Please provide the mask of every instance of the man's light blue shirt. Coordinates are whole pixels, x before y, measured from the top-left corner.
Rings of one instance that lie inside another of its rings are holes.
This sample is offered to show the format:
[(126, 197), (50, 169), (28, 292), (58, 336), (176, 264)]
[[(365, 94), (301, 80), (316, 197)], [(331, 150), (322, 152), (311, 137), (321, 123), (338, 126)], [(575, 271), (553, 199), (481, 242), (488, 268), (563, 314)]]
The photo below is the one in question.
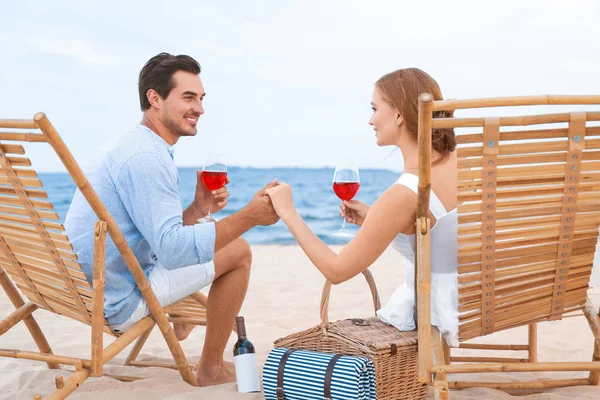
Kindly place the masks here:
[[(179, 175), (173, 159), (173, 149), (168, 143), (150, 129), (142, 125), (138, 125), (132, 130), (115, 138), (102, 150), (98, 165), (92, 173), (87, 175), (92, 186), (114, 219), (147, 276), (157, 263), (169, 270), (209, 262), (214, 258), (215, 224), (199, 224), (183, 227), (182, 215), (183, 211), (179, 194)], [(129, 319), (142, 297), (140, 290), (110, 236), (108, 235), (106, 253), (106, 279), (104, 313), (109, 325), (116, 326)], [(90, 283), (92, 283), (94, 227), (97, 217), (79, 190), (77, 190), (67, 214), (65, 224), (66, 232), (74, 247), (80, 264)]]

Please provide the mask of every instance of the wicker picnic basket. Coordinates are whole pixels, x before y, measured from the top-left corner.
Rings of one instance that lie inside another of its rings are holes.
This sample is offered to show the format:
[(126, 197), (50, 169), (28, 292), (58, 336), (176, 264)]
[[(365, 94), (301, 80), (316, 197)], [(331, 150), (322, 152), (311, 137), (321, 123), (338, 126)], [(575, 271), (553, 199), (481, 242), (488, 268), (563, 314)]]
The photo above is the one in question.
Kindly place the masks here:
[[(274, 342), (275, 347), (282, 347), (331, 353), (368, 356), (372, 359), (375, 367), (377, 400), (415, 400), (424, 399), (427, 394), (427, 385), (418, 382), (417, 349), (417, 331), (403, 332), (381, 321), (376, 317), (346, 319), (329, 323), (328, 316), (329, 300), (331, 288), (331, 282), (326, 282), (323, 289), (321, 301), (321, 324), (309, 329), (279, 339)], [(375, 310), (380, 309), (380, 301), (376, 285), (370, 272), (366, 269), (363, 274), (367, 280), (372, 294)]]

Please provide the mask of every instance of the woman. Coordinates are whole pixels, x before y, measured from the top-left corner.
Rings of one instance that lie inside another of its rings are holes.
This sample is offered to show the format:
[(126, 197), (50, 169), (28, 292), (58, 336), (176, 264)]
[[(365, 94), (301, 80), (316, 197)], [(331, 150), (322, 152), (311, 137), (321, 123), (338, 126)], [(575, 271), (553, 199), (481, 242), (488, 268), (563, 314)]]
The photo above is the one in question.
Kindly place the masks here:
[[(284, 183), (267, 190), (276, 211), (309, 258), (325, 277), (335, 285), (353, 277), (369, 267), (390, 244), (411, 262), (407, 267), (406, 282), (396, 290), (388, 304), (376, 313), (380, 319), (402, 330), (415, 330), (414, 313), (414, 256), (415, 224), (417, 207), (418, 163), (417, 129), (418, 125), (418, 96), (423, 93), (431, 93), (435, 100), (442, 100), (442, 94), (436, 82), (427, 73), (415, 68), (396, 70), (382, 77), (376, 82), (372, 97), (373, 114), (369, 122), (374, 128), (378, 146), (394, 145), (400, 148), (404, 159), (404, 171), (399, 180), (383, 193), (371, 207), (359, 201), (343, 202), (340, 213), (347, 221), (362, 226), (355, 237), (338, 255), (319, 239), (308, 227), (294, 208), (291, 187)], [(455, 151), (456, 143), (453, 129), (434, 129), (432, 133), (432, 155), (430, 215), (431, 219), (432, 324), (437, 326), (451, 346), (458, 347), (457, 241), (457, 216), (456, 212), (457, 190), (457, 164)], [(445, 112), (434, 116), (452, 117), (452, 113)]]

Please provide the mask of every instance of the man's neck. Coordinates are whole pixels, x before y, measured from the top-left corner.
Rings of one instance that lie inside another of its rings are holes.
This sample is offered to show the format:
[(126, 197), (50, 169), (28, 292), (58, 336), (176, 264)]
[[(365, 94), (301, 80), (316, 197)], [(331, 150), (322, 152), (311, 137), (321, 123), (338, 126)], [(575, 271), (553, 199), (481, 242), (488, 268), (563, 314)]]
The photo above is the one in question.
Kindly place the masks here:
[(144, 115), (140, 124), (145, 126), (162, 138), (166, 142), (171, 146), (177, 143), (178, 137), (172, 134), (170, 130), (156, 118), (153, 118), (145, 114)]

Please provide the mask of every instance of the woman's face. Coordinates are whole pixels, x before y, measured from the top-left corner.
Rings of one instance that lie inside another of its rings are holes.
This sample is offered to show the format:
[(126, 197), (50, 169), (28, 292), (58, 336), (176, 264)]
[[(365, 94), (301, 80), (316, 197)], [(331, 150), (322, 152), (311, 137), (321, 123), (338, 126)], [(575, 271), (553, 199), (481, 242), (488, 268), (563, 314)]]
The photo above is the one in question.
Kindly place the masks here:
[(374, 88), (371, 102), (373, 113), (368, 123), (373, 126), (378, 146), (396, 145), (400, 134), (400, 126), (398, 125), (399, 111), (398, 109), (392, 106), (383, 99), (377, 88)]

